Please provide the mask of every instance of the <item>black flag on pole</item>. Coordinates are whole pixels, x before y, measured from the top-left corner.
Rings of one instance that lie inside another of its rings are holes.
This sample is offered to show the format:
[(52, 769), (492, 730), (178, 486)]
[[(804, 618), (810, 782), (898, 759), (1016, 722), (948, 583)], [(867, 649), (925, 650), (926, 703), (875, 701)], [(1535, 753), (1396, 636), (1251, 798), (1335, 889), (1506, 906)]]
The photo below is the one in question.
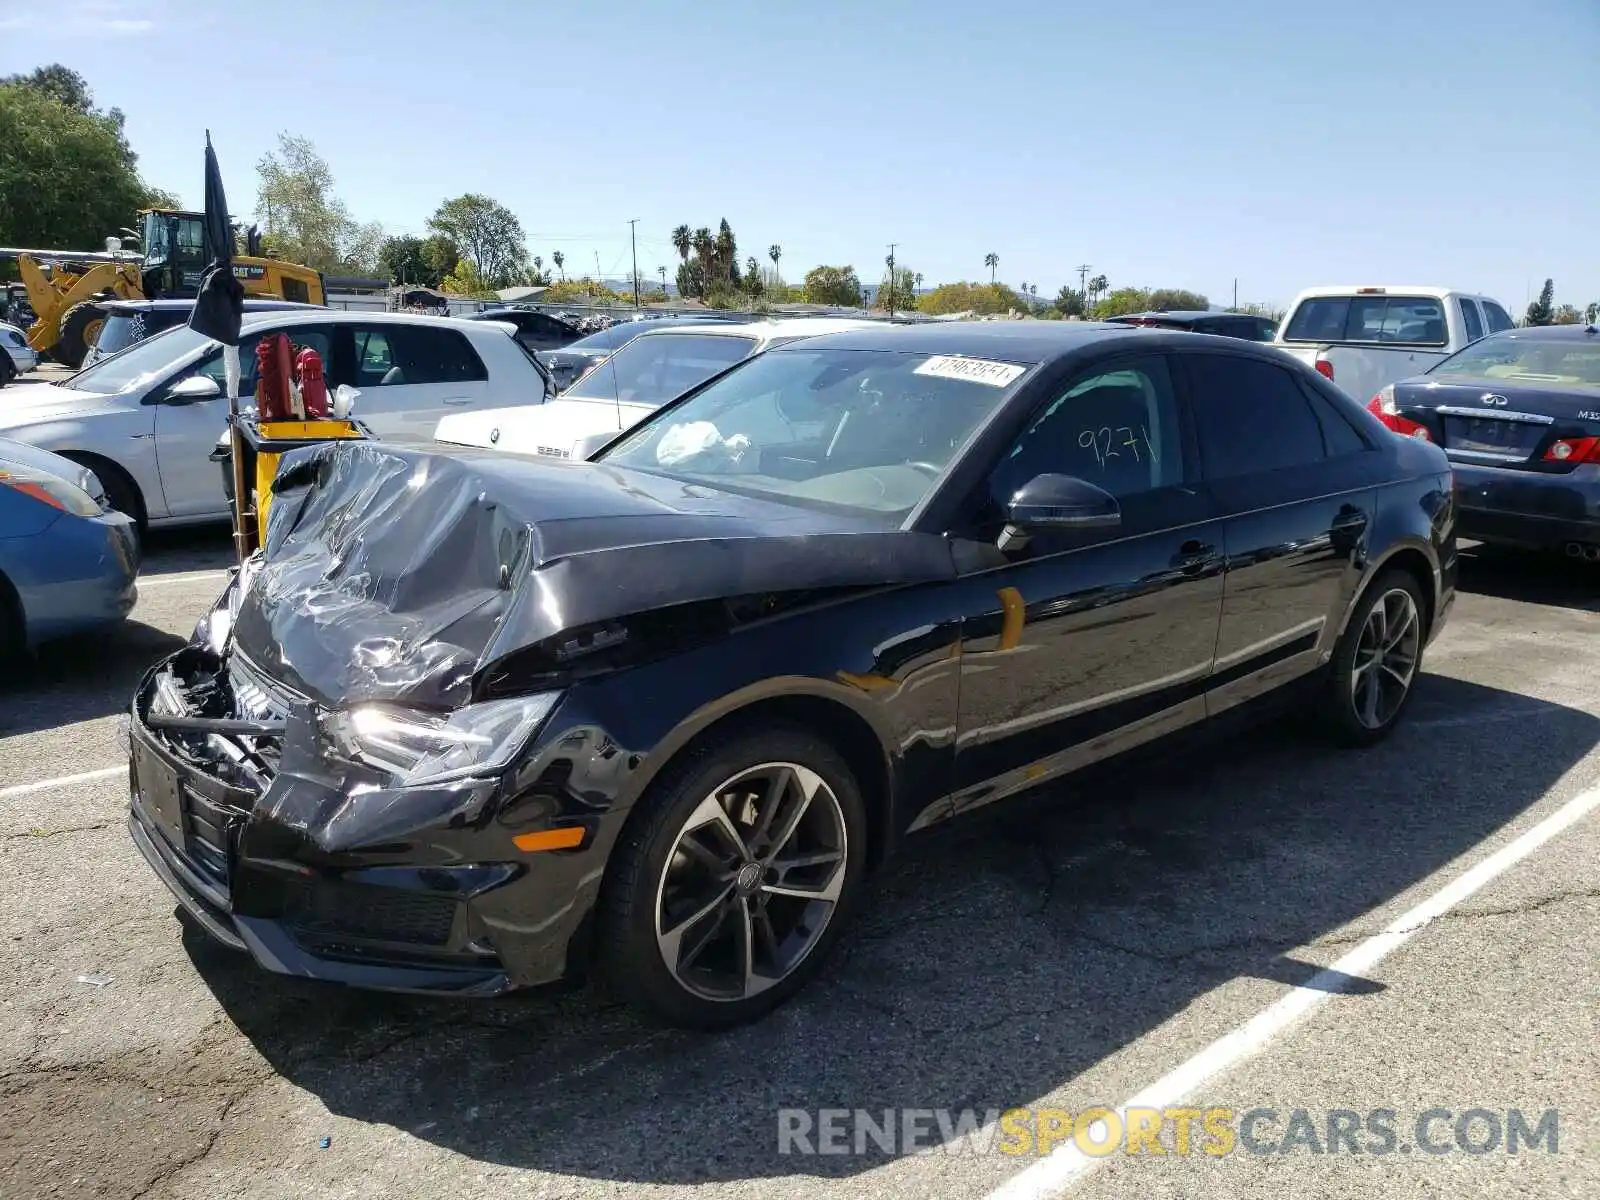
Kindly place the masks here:
[(227, 346), (238, 346), (243, 309), (243, 288), (234, 275), (232, 267), (233, 233), (218, 162), (207, 131), (205, 157), (205, 235), (212, 258), (201, 279), (198, 294), (188, 325), (194, 330)]

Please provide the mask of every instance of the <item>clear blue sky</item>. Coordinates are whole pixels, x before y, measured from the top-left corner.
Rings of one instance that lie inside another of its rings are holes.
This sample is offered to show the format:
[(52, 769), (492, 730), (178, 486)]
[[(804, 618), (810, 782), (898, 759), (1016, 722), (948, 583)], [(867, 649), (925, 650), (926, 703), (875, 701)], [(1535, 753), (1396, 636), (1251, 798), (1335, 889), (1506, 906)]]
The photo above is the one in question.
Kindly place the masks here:
[[(627, 219), (639, 217), (640, 270), (673, 263), (669, 229), (731, 220), (744, 255), (781, 242), (786, 279), (818, 263), (853, 263), (865, 279), (878, 279), (888, 242), (929, 281), (985, 277), (984, 254), (998, 252), (1001, 278), (1052, 293), (1086, 261), (1116, 284), (1184, 286), (1226, 302), (1237, 276), (1240, 299), (1287, 301), (1301, 286), (1344, 281), (1433, 282), (1483, 290), (1520, 309), (1532, 283), (1554, 275), (1560, 301), (1600, 301), (1600, 0), (1137, 1), (745, 0), (499, 2), (152, 0), (17, 0), (0, 19), (0, 74), (59, 60), (86, 75), (101, 105), (122, 107), (146, 178), (199, 206), (204, 128), (210, 125), (236, 214), (253, 206), (256, 162), (281, 130), (309, 136), (332, 165), (339, 193), (356, 217), (419, 233), (439, 200), (471, 190), (491, 194), (519, 214), (534, 253), (566, 252), (567, 268), (627, 274)], [(238, 86), (224, 102), (204, 99), (229, 77)], [(168, 65), (175, 51), (195, 56), (188, 72)]]

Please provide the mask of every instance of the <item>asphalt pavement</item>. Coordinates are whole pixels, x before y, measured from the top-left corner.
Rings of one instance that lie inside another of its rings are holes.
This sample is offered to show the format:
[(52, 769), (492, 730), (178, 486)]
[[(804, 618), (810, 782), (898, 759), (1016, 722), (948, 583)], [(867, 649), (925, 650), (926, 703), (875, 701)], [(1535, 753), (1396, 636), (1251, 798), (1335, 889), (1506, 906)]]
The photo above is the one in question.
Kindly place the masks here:
[[(990, 816), (924, 834), (874, 885), (862, 919), (818, 984), (762, 1023), (716, 1037), (657, 1030), (582, 990), (474, 1004), (357, 993), (269, 975), (186, 928), (125, 834), (126, 774), (116, 723), (139, 672), (185, 637), (224, 581), (226, 534), (153, 535), (138, 608), (115, 634), (54, 647), (0, 677), (0, 1161), (0, 1197), (689, 1197), (952, 1197), (1077, 1195), (1159, 1197), (1600, 1197), (1600, 667), (1600, 572), (1584, 564), (1469, 554), (1460, 598), (1399, 735), (1365, 753), (1332, 750), (1286, 722), (1166, 757), (1147, 754)], [(1074, 1122), (1099, 1105), (1122, 1111), (1133, 1100), (1156, 1107), (1163, 1153), (1089, 1153), (1075, 1142)]]

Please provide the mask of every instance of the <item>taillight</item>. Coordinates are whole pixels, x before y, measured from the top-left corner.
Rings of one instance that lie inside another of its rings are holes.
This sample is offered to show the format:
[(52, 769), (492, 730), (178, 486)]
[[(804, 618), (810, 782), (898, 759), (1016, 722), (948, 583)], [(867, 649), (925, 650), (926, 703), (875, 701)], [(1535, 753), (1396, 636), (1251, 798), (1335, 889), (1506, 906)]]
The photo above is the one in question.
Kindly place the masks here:
[(1431, 441), (1431, 435), (1425, 426), (1398, 413), (1395, 401), (1393, 386), (1387, 385), (1374, 395), (1367, 407), (1385, 426), (1396, 433), (1426, 441)]
[(1562, 462), (1570, 464), (1591, 463), (1600, 463), (1600, 437), (1583, 437), (1560, 439), (1553, 443), (1543, 456), (1545, 462)]
[(1335, 377), (1335, 373), (1333, 363), (1326, 359), (1319, 358), (1315, 363), (1315, 369), (1327, 379), (1333, 381)]

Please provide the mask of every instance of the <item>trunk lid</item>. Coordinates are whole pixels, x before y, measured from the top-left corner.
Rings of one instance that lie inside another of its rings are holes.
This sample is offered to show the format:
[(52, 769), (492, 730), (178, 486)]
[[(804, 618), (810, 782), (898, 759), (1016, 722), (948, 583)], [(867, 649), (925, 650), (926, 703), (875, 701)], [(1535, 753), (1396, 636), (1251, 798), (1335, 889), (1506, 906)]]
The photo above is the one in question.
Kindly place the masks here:
[(1565, 475), (1579, 465), (1577, 461), (1544, 458), (1558, 441), (1600, 436), (1600, 388), (1555, 386), (1532, 380), (1420, 377), (1394, 385), (1394, 405), (1400, 416), (1426, 426), (1430, 437), (1454, 461)]

